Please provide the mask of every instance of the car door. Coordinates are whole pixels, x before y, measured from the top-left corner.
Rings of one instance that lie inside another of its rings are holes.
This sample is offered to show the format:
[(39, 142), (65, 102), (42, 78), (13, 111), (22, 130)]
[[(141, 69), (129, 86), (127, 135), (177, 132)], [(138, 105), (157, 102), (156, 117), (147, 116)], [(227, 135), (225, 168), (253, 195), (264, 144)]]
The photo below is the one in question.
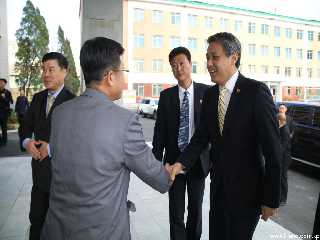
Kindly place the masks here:
[(311, 149), (310, 153), (309, 154), (310, 158), (308, 159), (306, 159), (309, 163), (317, 165), (318, 168), (320, 168), (320, 106), (315, 106), (313, 107), (314, 111), (312, 112), (314, 112), (313, 116), (312, 125), (310, 129)]
[(312, 129), (310, 128), (312, 124), (313, 108), (308, 105), (293, 105), (292, 108), (292, 117), (295, 123), (295, 130), (294, 135), (292, 141), (292, 157), (297, 160), (307, 161), (307, 159), (311, 159), (312, 152), (313, 148), (312, 145), (313, 145), (311, 136), (312, 134)]

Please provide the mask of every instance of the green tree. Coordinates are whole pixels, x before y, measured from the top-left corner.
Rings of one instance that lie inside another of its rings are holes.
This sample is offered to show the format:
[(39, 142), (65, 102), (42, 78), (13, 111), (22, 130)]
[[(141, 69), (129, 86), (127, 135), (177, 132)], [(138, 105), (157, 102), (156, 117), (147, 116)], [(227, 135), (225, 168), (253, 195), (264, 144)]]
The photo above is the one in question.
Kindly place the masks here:
[(69, 69), (68, 74), (65, 80), (65, 86), (71, 91), (76, 94), (78, 93), (80, 85), (80, 81), (77, 75), (74, 58), (70, 44), (70, 41), (66, 38), (65, 37), (64, 32), (61, 27), (60, 25), (58, 28), (58, 51), (64, 55), (67, 59), (69, 63)]
[(36, 91), (40, 89), (42, 85), (40, 76), (41, 66), (41, 60), (44, 54), (48, 52), (49, 36), (48, 30), (46, 24), (44, 17), (40, 13), (39, 9), (34, 7), (34, 6), (30, 0), (27, 0), (24, 8), (23, 9), (23, 14), (22, 19), (20, 23), (20, 28), (16, 31), (15, 35), (17, 40), (18, 50), (16, 53), (16, 57), (15, 70), (17, 74), (15, 79), (18, 86), (22, 89), (26, 91), (26, 95), (28, 96), (31, 87)]

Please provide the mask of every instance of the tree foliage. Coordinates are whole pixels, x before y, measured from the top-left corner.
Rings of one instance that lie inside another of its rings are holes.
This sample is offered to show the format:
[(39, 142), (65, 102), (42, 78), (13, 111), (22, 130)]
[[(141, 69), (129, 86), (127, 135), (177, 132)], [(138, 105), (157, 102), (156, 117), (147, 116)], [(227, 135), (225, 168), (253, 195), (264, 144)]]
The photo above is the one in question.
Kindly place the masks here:
[(62, 26), (59, 26), (58, 31), (58, 52), (62, 53), (67, 59), (69, 63), (69, 69), (68, 74), (65, 80), (65, 86), (71, 91), (76, 94), (78, 93), (80, 85), (80, 81), (77, 75), (74, 58), (73, 55), (69, 40), (65, 37), (64, 32), (61, 27)]
[(25, 90), (27, 95), (29, 94), (30, 88), (34, 89), (36, 91), (41, 88), (42, 84), (41, 83), (40, 73), (41, 69), (41, 60), (44, 54), (48, 52), (49, 36), (48, 30), (46, 24), (44, 17), (40, 14), (40, 10), (34, 6), (30, 0), (27, 0), (24, 8), (23, 9), (23, 14), (22, 19), (20, 23), (20, 28), (16, 31), (15, 35), (17, 40), (18, 50), (16, 53), (16, 61), (15, 65), (16, 79), (15, 79), (17, 84), (21, 89)]

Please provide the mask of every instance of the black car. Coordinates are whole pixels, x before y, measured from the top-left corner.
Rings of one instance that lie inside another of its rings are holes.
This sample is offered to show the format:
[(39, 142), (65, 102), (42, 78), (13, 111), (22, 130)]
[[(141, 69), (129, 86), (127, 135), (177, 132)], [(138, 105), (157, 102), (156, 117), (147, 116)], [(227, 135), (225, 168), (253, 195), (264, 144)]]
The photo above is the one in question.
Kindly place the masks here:
[(320, 103), (300, 102), (280, 102), (276, 104), (277, 107), (282, 104), (286, 105), (288, 109), (287, 114), (293, 119), (294, 123), (294, 133), (292, 139), (292, 159), (312, 166), (320, 169)]

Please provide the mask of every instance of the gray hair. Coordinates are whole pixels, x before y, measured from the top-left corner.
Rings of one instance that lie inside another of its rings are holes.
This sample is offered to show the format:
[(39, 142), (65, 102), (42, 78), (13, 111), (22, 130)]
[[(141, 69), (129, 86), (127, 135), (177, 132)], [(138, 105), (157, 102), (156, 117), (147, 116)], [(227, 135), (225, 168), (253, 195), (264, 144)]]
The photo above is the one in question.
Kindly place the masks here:
[(232, 34), (227, 32), (219, 32), (221, 33), (217, 33), (211, 36), (207, 39), (208, 44), (213, 43), (211, 42), (216, 42), (220, 43), (227, 57), (231, 56), (234, 52), (235, 53), (238, 55), (238, 59), (235, 65), (238, 69), (240, 65), (241, 53), (241, 44), (239, 40)]

